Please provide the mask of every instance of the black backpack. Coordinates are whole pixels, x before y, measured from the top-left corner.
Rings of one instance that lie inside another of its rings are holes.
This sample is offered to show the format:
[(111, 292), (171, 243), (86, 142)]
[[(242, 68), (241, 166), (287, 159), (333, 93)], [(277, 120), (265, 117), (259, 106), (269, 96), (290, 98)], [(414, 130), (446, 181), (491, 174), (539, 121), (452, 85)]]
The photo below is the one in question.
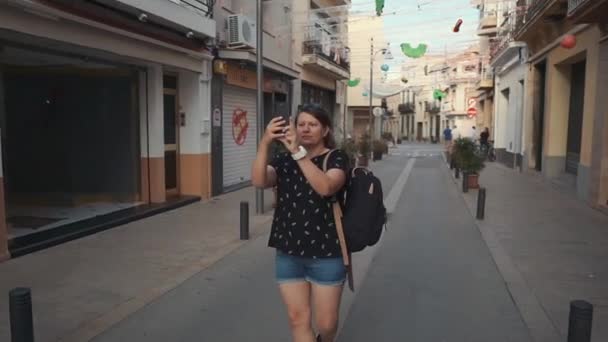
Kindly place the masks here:
[[(344, 232), (344, 236), (348, 252), (352, 253), (361, 251), (367, 247), (375, 245), (379, 240), (387, 221), (387, 212), (383, 200), (384, 200), (381, 182), (368, 168), (358, 167), (349, 169), (344, 188), (335, 196), (333, 200), (339, 202), (342, 213), (342, 223)], [(326, 162), (331, 152), (325, 157), (324, 170), (326, 170)]]

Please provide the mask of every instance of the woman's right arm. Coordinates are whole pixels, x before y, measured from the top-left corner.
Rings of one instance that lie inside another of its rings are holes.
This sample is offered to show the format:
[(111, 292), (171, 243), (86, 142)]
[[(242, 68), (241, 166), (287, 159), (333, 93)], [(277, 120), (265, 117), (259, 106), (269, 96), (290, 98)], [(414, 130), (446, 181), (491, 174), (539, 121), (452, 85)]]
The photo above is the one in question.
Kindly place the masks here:
[(284, 136), (284, 132), (283, 128), (286, 121), (281, 117), (276, 117), (271, 120), (260, 142), (260, 146), (252, 167), (252, 183), (254, 187), (262, 189), (272, 187), (276, 185), (276, 173), (273, 167), (268, 165), (269, 149), (270, 145), (274, 139), (280, 138)]
[(275, 186), (276, 184), (276, 173), (273, 167), (268, 165), (268, 145), (264, 146), (261, 142), (259, 150), (253, 165), (252, 176), (252, 183), (254, 187), (263, 189)]

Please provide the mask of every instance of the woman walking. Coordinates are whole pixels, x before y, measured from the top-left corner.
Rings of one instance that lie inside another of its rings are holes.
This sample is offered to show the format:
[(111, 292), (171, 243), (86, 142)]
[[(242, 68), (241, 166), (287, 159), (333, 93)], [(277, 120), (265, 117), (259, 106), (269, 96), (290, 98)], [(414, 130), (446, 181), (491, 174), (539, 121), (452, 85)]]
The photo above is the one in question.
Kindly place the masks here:
[[(276, 280), (287, 311), (294, 342), (334, 342), (337, 333), (339, 308), (346, 274), (329, 198), (341, 190), (345, 183), (349, 157), (341, 150), (332, 151), (327, 160), (327, 171), (323, 172), (323, 162), (328, 153), (335, 147), (330, 116), (318, 105), (305, 105), (296, 116), (294, 122), (290, 123), (279, 117), (271, 120), (261, 141), (252, 171), (252, 184), (258, 188), (277, 187), (277, 202), (268, 245), (276, 249), (275, 266)], [(274, 140), (282, 143), (288, 152), (279, 154), (269, 162), (269, 147)], [(312, 311), (318, 333), (316, 337), (312, 327)]]

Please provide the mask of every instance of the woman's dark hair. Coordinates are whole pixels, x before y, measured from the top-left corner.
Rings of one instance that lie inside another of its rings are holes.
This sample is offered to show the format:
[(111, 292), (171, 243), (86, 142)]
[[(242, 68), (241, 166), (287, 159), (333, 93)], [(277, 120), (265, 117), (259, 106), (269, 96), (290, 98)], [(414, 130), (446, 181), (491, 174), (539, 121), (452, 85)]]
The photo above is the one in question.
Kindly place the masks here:
[(295, 118), (295, 122), (297, 126), (297, 124), (300, 113), (306, 113), (311, 115), (317, 119), (325, 129), (326, 128), (330, 129), (326, 137), (324, 137), (324, 141), (325, 147), (332, 149), (336, 147), (336, 143), (333, 134), (333, 125), (330, 117), (326, 110), (317, 104), (305, 104), (299, 107), (298, 113)]

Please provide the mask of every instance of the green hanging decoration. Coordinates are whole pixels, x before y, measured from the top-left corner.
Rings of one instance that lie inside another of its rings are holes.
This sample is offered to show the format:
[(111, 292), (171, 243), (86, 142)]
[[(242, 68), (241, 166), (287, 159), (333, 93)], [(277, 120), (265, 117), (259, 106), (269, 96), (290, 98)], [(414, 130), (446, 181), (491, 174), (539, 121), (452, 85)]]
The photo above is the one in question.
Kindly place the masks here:
[(407, 56), (411, 58), (419, 58), (423, 56), (427, 51), (427, 47), (429, 47), (425, 44), (420, 44), (415, 48), (414, 48), (408, 43), (404, 43), (400, 45), (402, 52)]
[(360, 78), (357, 78), (353, 80), (349, 80), (347, 83), (349, 87), (356, 87), (360, 82)]
[(446, 97), (446, 93), (438, 89), (435, 89), (433, 93), (433, 98), (436, 100), (441, 100), (445, 98)]
[(381, 16), (383, 12), (385, 1), (383, 0), (375, 0), (376, 6), (376, 12), (377, 16)]

